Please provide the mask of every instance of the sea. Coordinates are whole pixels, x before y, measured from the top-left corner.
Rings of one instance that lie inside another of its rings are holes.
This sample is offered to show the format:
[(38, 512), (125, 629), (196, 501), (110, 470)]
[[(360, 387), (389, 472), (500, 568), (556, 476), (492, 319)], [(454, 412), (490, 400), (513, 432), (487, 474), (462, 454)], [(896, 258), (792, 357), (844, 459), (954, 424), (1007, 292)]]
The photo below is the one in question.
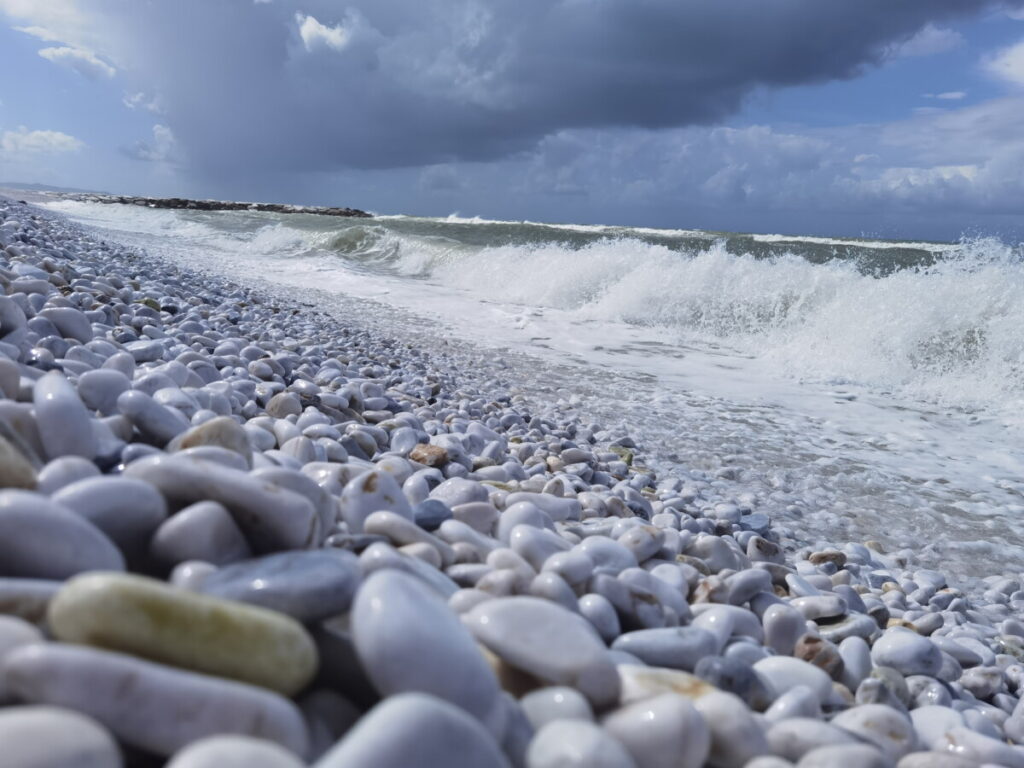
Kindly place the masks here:
[(645, 463), (662, 475), (704, 479), (769, 516), (791, 547), (869, 540), (968, 583), (992, 574), (1024, 572), (1024, 245), (977, 236), (950, 243), (542, 223), (459, 217), (376, 216), (371, 219), (347, 219), (307, 214), (177, 211), (73, 200), (50, 200), (42, 205), (117, 241), (178, 264), (302, 297), (302, 306), (335, 311), (353, 322), (427, 348), (454, 350), (512, 385), (529, 402), (579, 415), (584, 421), (629, 434), (640, 444)]

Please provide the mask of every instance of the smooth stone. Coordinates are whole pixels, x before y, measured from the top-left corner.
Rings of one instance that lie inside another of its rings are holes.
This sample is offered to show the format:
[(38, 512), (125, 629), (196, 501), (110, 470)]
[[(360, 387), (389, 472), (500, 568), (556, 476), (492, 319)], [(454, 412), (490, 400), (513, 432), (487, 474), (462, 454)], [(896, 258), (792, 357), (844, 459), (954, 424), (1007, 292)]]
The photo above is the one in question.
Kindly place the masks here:
[(806, 632), (806, 620), (800, 612), (786, 604), (775, 604), (768, 607), (764, 612), (762, 619), (764, 631), (765, 644), (781, 655), (788, 655), (792, 653), (797, 640)]
[(124, 558), (110, 539), (91, 523), (41, 495), (26, 491), (0, 491), (0, 576), (62, 580), (81, 572), (92, 570), (125, 570)]
[(50, 496), (66, 486), (77, 481), (100, 476), (100, 471), (92, 461), (76, 456), (65, 456), (50, 461), (43, 467), (38, 476), (38, 492)]
[(766, 720), (770, 722), (777, 722), (792, 718), (805, 718), (820, 719), (822, 714), (820, 700), (816, 693), (810, 688), (804, 685), (797, 685), (776, 698), (765, 713)]
[(986, 736), (964, 727), (954, 727), (945, 734), (945, 750), (953, 754), (971, 759), (979, 763), (994, 764), (1008, 768), (1024, 768), (1024, 750), (1007, 744), (999, 740)]
[(756, 595), (762, 592), (772, 593), (772, 584), (771, 575), (766, 571), (759, 569), (748, 569), (738, 572), (727, 578), (726, 582), (729, 592), (728, 598), (730, 603), (734, 605), (742, 605), (748, 602)]
[(769, 707), (777, 693), (769, 687), (754, 670), (752, 665), (735, 658), (710, 655), (700, 659), (693, 671), (699, 677), (714, 686), (739, 697), (755, 710), (763, 711)]
[(614, 641), (621, 633), (620, 620), (614, 607), (610, 601), (602, 595), (594, 593), (589, 593), (582, 596), (578, 601), (578, 608), (580, 615), (587, 619), (602, 639), (607, 643)]
[(711, 733), (704, 720), (691, 702), (680, 695), (668, 693), (628, 704), (608, 715), (602, 721), (603, 728), (620, 742), (631, 755), (638, 768), (700, 768), (708, 757), (711, 745)]
[(167, 764), (165, 768), (302, 768), (305, 764), (297, 759), (295, 755), (273, 742), (246, 736), (230, 735), (217, 735), (198, 740), (177, 753)]
[(216, 565), (222, 565), (250, 558), (252, 554), (250, 547), (227, 509), (216, 501), (206, 501), (193, 504), (181, 510), (163, 522), (153, 535), (150, 544), (150, 552), (155, 559), (168, 566), (191, 560), (201, 560)]
[(763, 732), (748, 708), (740, 698), (728, 693), (713, 693), (694, 700), (693, 704), (708, 726), (711, 735), (710, 764), (719, 768), (741, 768), (754, 758), (769, 753), (768, 744)]
[(77, 481), (62, 488), (51, 496), (52, 501), (59, 503), (85, 518), (108, 536), (121, 550), (130, 561), (137, 561), (148, 549), (149, 542), (154, 532), (167, 517), (167, 505), (162, 495), (152, 486), (142, 481), (126, 477), (101, 476)]
[(764, 638), (762, 626), (756, 615), (752, 611), (738, 606), (704, 603), (692, 605), (694, 616), (693, 625), (707, 629), (713, 632), (724, 645), (732, 636), (741, 635), (749, 637), (760, 643)]
[(364, 578), (375, 571), (391, 569), (402, 571), (416, 578), (429, 587), (446, 600), (459, 590), (459, 585), (444, 573), (426, 562), (398, 551), (386, 542), (374, 542), (360, 554), (360, 565)]
[(535, 505), (530, 502), (520, 502), (506, 507), (499, 518), (495, 536), (507, 546), (512, 530), (518, 525), (525, 525), (536, 528), (543, 528), (551, 526), (551, 519)]
[(928, 705), (913, 709), (909, 713), (913, 727), (923, 748), (939, 751), (943, 751), (947, 743), (946, 734), (955, 728), (965, 726), (963, 714), (947, 706)]
[(796, 658), (806, 661), (826, 672), (833, 680), (840, 681), (844, 668), (844, 663), (836, 646), (828, 641), (822, 639), (815, 634), (808, 633), (802, 636), (797, 642), (792, 655)]
[(951, 754), (947, 752), (931, 751), (927, 752), (917, 752), (906, 755), (897, 763), (897, 768), (977, 768), (978, 762), (968, 758)]
[(3, 755), (0, 761), (7, 768), (121, 768), (123, 763), (117, 744), (106, 730), (93, 720), (69, 709), (47, 706), (17, 706), (0, 710), (0, 743)]
[(340, 516), (348, 524), (350, 533), (362, 533), (365, 519), (375, 511), (390, 511), (414, 523), (413, 510), (393, 476), (389, 473), (381, 471), (371, 471), (360, 475), (349, 481), (343, 490), (339, 499)]
[(988, 667), (978, 666), (967, 670), (960, 676), (959, 683), (978, 699), (985, 700), (989, 699), (1003, 688), (1003, 673), (999, 667)]
[(86, 407), (103, 415), (108, 416), (117, 412), (117, 400), (120, 395), (131, 388), (131, 380), (118, 370), (103, 368), (85, 372), (79, 378), (77, 383), (79, 396)]
[(790, 601), (790, 606), (799, 611), (805, 619), (817, 620), (822, 619), (828, 619), (845, 615), (848, 609), (846, 601), (837, 595), (831, 594), (823, 594), (795, 598)]
[(442, 565), (446, 567), (455, 561), (455, 552), (448, 543), (429, 533), (414, 522), (396, 513), (382, 510), (371, 514), (365, 518), (363, 525), (363, 532), (367, 534), (385, 536), (396, 546), (415, 544), (425, 544), (435, 550)]
[(509, 536), (509, 547), (522, 557), (537, 571), (542, 570), (548, 559), (558, 554), (565, 553), (571, 548), (570, 544), (557, 534), (552, 531), (527, 525), (518, 525), (511, 532)]
[(129, 418), (134, 425), (144, 437), (160, 446), (164, 446), (181, 433), (189, 429), (190, 424), (186, 417), (175, 409), (166, 407), (155, 401), (151, 396), (140, 390), (131, 390), (118, 395), (117, 404), (118, 411)]
[(475, 502), (485, 502), (489, 500), (489, 494), (487, 487), (475, 481), (464, 478), (455, 477), (441, 482), (431, 493), (429, 497), (443, 502), (454, 511), (454, 507)]
[(603, 536), (590, 536), (578, 545), (577, 550), (588, 557), (594, 564), (594, 573), (602, 573), (614, 576), (626, 569), (637, 567), (638, 563), (634, 554), (627, 548), (613, 539)]
[(50, 371), (36, 382), (33, 391), (33, 401), (40, 439), (47, 458), (52, 459), (64, 456), (79, 456), (86, 459), (92, 459), (97, 455), (98, 447), (89, 414), (74, 388), (59, 371)]
[(243, 457), (247, 467), (252, 465), (252, 453), (247, 434), (242, 426), (233, 418), (226, 416), (220, 416), (193, 427), (175, 437), (167, 446), (167, 451), (171, 453), (201, 446), (216, 446), (233, 452)]
[(623, 745), (605, 730), (590, 722), (583, 720), (561, 719), (547, 724), (539, 730), (531, 742), (527, 753), (526, 768), (638, 768), (636, 764)]
[(509, 768), (509, 762), (499, 749), (491, 734), (462, 709), (442, 699), (420, 693), (405, 693), (389, 697), (375, 707), (332, 749), (315, 763), (314, 768), (352, 768), (356, 766), (372, 766), (376, 768), (437, 768), (441, 766), (464, 766), (476, 768)]
[(631, 551), (640, 564), (654, 556), (662, 547), (666, 536), (661, 530), (653, 526), (642, 525), (633, 527), (617, 538), (617, 542)]
[(531, 597), (511, 597), (483, 602), (461, 617), (475, 638), (509, 665), (549, 684), (573, 686), (585, 696), (597, 710), (617, 701), (619, 694), (619, 677), (602, 640), (590, 624), (581, 617), (549, 601)]
[(859, 637), (849, 637), (840, 642), (838, 648), (839, 654), (843, 661), (843, 673), (840, 681), (851, 691), (855, 691), (862, 681), (870, 675), (873, 666), (870, 654), (870, 648), (865, 640)]
[(696, 627), (675, 627), (667, 628), (640, 630), (622, 634), (611, 645), (611, 649), (627, 651), (651, 666), (673, 668), (692, 672), (699, 661), (705, 657), (715, 655), (718, 645), (716, 637), (709, 631)]
[(896, 627), (887, 630), (872, 646), (871, 657), (876, 665), (892, 667), (904, 675), (924, 675), (935, 677), (942, 666), (942, 652), (931, 640), (903, 627)]
[(879, 704), (864, 704), (841, 712), (832, 719), (831, 724), (842, 729), (876, 746), (889, 760), (894, 762), (904, 755), (914, 750), (918, 744), (916, 733), (910, 719), (892, 707)]
[(154, 340), (141, 340), (137, 341), (132, 341), (125, 344), (125, 349), (132, 357), (136, 363), (143, 363), (156, 361), (162, 358), (165, 350), (162, 344)]
[(678, 670), (645, 666), (634, 663), (617, 665), (620, 682), (620, 705), (668, 693), (678, 694), (688, 699), (693, 700), (712, 693), (721, 691), (697, 676)]
[(876, 749), (867, 745), (840, 745), (819, 747), (805, 754), (797, 764), (797, 768), (832, 768), (837, 765), (846, 768), (891, 768), (892, 764), (891, 760), (885, 757)]
[(429, 694), (454, 704), (483, 722), (491, 733), (500, 736), (505, 728), (505, 712), (496, 678), (468, 631), (440, 597), (418, 579), (396, 570), (385, 569), (368, 576), (358, 590), (351, 612), (351, 622), (355, 647), (365, 672), (381, 696), (412, 692)]
[(451, 509), (454, 519), (465, 523), (482, 534), (490, 535), (499, 517), (499, 512), (490, 502), (471, 502), (469, 503), (452, 505)]
[(863, 743), (851, 733), (831, 724), (815, 719), (800, 717), (794, 717), (777, 722), (768, 729), (766, 736), (771, 751), (778, 756), (794, 762), (798, 761), (806, 754), (820, 747), (846, 745), (858, 745)]
[(531, 502), (548, 516), (553, 522), (563, 522), (569, 520), (580, 520), (582, 505), (578, 499), (558, 497), (548, 493), (515, 492), (509, 494), (505, 501), (507, 507), (522, 502)]
[(361, 572), (358, 559), (354, 554), (341, 550), (321, 550), (278, 553), (221, 567), (202, 582), (200, 591), (206, 594), (259, 606), (285, 614), (303, 623), (318, 621), (347, 611), (361, 579)]
[(547, 558), (542, 565), (541, 571), (552, 571), (558, 574), (578, 593), (582, 592), (587, 582), (593, 573), (594, 565), (590, 558), (578, 551), (557, 552)]
[(528, 693), (520, 699), (520, 705), (534, 728), (539, 730), (552, 721), (567, 719), (592, 721), (594, 717), (592, 709), (585, 697), (573, 688), (562, 686), (553, 686), (537, 689)]
[(199, 739), (213, 734), (234, 733), (273, 740), (301, 757), (308, 751), (308, 730), (296, 705), (281, 696), (259, 687), (185, 671), (117, 653), (57, 643), (27, 645), (14, 651), (6, 660), (2, 672), (4, 681), (24, 701), (66, 707), (89, 716), (108, 728), (121, 741), (164, 757)]
[(286, 549), (304, 549), (318, 544), (321, 537), (321, 522), (313, 503), (300, 494), (242, 472), (209, 461), (178, 456), (159, 455), (134, 461), (125, 470), (124, 475), (141, 479), (155, 486), (171, 504), (182, 506), (205, 500), (217, 501), (228, 509), (254, 551), (261, 554)]
[[(25, 620), (16, 616), (0, 615), (0, 668), (6, 655), (18, 647), (32, 643), (44, 642), (45, 638), (42, 633), (37, 627)], [(11, 698), (4, 685), (2, 677), (0, 677), (0, 705), (9, 703)]]
[(824, 702), (830, 697), (832, 690), (832, 680), (826, 673), (817, 667), (804, 661), (790, 657), (777, 656), (764, 659), (753, 665), (754, 670), (760, 675), (780, 694), (784, 693), (797, 685), (808, 686), (818, 697), (820, 702)]
[(175, 666), (244, 681), (290, 695), (307, 684), (317, 669), (317, 652), (312, 639), (300, 624), (282, 614), (256, 607), (176, 589), (156, 580), (132, 575), (96, 573), (81, 575), (67, 582), (50, 603), (47, 620), (57, 639), (134, 654)]
[(447, 520), (452, 519), (452, 510), (442, 502), (434, 499), (425, 499), (414, 507), (414, 522), (421, 528), (427, 531), (433, 531), (440, 527)]

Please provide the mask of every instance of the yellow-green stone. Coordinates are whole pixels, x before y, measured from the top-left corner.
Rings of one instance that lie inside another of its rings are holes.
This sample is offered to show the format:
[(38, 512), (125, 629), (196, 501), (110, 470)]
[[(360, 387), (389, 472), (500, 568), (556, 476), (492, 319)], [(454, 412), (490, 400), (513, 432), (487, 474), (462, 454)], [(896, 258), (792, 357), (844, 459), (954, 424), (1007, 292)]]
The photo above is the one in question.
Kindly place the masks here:
[(251, 683), (291, 696), (305, 686), (315, 674), (318, 662), (315, 645), (303, 626), (286, 615), (246, 604), (189, 592), (150, 578), (109, 572), (92, 572), (70, 579), (58, 592), (49, 605), (48, 621), (54, 635), (60, 640), (123, 652), (174, 666)]

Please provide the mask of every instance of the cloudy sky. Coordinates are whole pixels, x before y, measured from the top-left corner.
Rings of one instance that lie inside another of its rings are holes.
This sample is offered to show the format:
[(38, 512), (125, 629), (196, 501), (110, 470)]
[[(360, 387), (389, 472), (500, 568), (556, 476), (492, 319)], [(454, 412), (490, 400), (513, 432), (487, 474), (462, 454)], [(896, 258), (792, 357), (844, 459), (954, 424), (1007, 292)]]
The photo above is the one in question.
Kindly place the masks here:
[(388, 212), (777, 232), (943, 238), (990, 232), (1024, 238), (1024, 0), (207, 0), (0, 0), (0, 179), (131, 193), (347, 205)]

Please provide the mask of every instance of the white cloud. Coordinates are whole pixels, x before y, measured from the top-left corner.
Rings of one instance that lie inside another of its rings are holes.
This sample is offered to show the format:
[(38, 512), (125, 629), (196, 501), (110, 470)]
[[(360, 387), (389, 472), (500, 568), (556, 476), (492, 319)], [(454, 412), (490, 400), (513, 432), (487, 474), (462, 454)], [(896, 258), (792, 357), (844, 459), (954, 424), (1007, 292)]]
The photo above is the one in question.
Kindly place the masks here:
[(46, 42), (59, 42), (60, 40), (55, 34), (48, 29), (40, 26), (17, 26), (12, 29), (37, 38)]
[(59, 131), (43, 130), (30, 130), (24, 126), (20, 126), (17, 130), (4, 132), (0, 137), (0, 149), (5, 155), (48, 154), (54, 154), (77, 151), (85, 146), (83, 142), (74, 137)]
[(922, 28), (912, 37), (901, 43), (891, 46), (888, 50), (889, 55), (894, 58), (903, 57), (916, 57), (933, 55), (955, 49), (964, 43), (964, 38), (960, 33), (952, 29), (939, 27), (929, 23)]
[(163, 102), (158, 95), (151, 98), (144, 92), (137, 92), (133, 94), (125, 93), (122, 99), (122, 103), (129, 109), (133, 110), (140, 109), (144, 109), (155, 114), (164, 114)]
[(70, 68), (89, 79), (112, 78), (116, 73), (116, 69), (100, 59), (93, 53), (84, 49), (68, 47), (51, 47), (42, 49), (38, 52), (40, 56), (52, 62)]
[(171, 162), (177, 157), (177, 142), (170, 128), (162, 124), (155, 124), (152, 129), (153, 137), (152, 142), (139, 141), (129, 149), (125, 150), (126, 154), (136, 159), (152, 162)]
[(1024, 40), (1013, 46), (1001, 50), (985, 62), (985, 67), (990, 74), (1018, 85), (1024, 85)]
[(966, 91), (948, 91), (935, 94), (936, 93), (929, 93), (923, 94), (923, 98), (945, 100), (961, 100), (967, 96)]
[(349, 40), (349, 33), (342, 25), (328, 26), (323, 24), (311, 15), (305, 15), (301, 13), (296, 13), (295, 18), (304, 47), (310, 52), (324, 47), (339, 51), (345, 47)]
[(17, 30), (49, 42), (59, 42), (70, 47), (88, 50), (102, 50), (101, 44), (106, 30), (96, 28), (94, 17), (83, 9), (79, 0), (0, 0), (0, 12), (15, 20), (26, 22), (24, 26), (16, 27)]

